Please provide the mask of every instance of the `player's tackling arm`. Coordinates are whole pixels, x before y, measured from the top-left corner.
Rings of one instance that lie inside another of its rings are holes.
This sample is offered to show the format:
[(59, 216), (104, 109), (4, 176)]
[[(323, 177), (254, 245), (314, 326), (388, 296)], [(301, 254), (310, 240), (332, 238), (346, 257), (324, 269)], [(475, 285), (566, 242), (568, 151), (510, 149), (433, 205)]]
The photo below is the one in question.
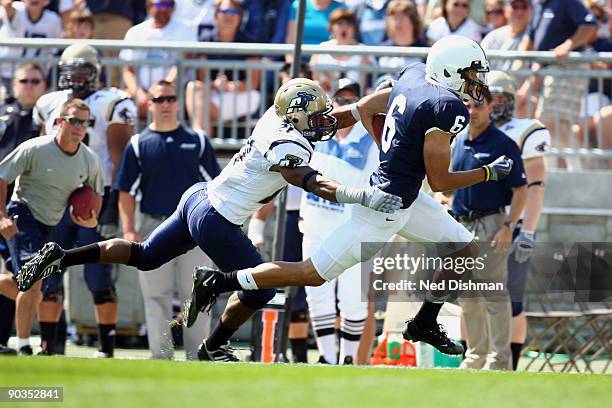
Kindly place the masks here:
[(451, 134), (440, 130), (432, 130), (425, 136), (424, 143), (423, 152), (426, 172), (429, 184), (434, 192), (444, 192), (466, 187), (475, 184), (485, 181), (487, 176), (485, 168), (480, 168), (467, 171), (455, 172), (450, 172), (449, 170), (451, 155), (451, 148), (450, 144)]
[(308, 166), (291, 167), (280, 167), (279, 165), (278, 169), (285, 180), (289, 183), (330, 201), (337, 202), (336, 195), (336, 190), (339, 184), (335, 181), (324, 177), (315, 170)]
[[(358, 121), (359, 116), (362, 123), (370, 135), (375, 135), (372, 124), (374, 116), (379, 113), (385, 113), (391, 92), (392, 88), (387, 88), (364, 97), (355, 104), (346, 105), (336, 108), (332, 111), (332, 115), (338, 120), (338, 128), (340, 129), (352, 126)], [(354, 112), (356, 108), (357, 113)]]

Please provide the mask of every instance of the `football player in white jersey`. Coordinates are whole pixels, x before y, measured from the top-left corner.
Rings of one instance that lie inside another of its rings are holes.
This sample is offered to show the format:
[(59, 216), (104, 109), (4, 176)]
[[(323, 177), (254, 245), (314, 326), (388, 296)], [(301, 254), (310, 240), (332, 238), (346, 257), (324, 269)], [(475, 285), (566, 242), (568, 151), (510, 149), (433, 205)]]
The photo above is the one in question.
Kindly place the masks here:
[(534, 245), (534, 233), (537, 227), (543, 204), (546, 169), (544, 157), (550, 150), (551, 137), (549, 131), (541, 121), (534, 119), (519, 119), (513, 117), (516, 88), (513, 79), (503, 71), (490, 71), (488, 78), (489, 88), (493, 98), (493, 111), (491, 118), (497, 127), (515, 141), (521, 152), (528, 184), (528, 198), (521, 221), (515, 230), (515, 248), (508, 261), (508, 288), (512, 302), (512, 332), (511, 345), (513, 361), (513, 368), (516, 369), (521, 350), (526, 337), (527, 322), (523, 307), (523, 295), (527, 278), (528, 260)]
[[(361, 264), (356, 264), (335, 279), (318, 286), (306, 286), (306, 292), (310, 319), (315, 335), (320, 356), (319, 362), (333, 364), (353, 364), (356, 360), (356, 356), (368, 311), (368, 304), (362, 300)], [(334, 138), (327, 143), (317, 145), (311, 165), (323, 173), (343, 183), (356, 187), (364, 187), (368, 185), (370, 176), (379, 165), (379, 150), (374, 140), (360, 122), (353, 126), (338, 130)], [(335, 203), (320, 198), (311, 193), (305, 192), (302, 196), (299, 227), (303, 235), (303, 259), (308, 259), (334, 230), (344, 222), (349, 219), (353, 206)], [(341, 78), (332, 100), (334, 108), (357, 102), (361, 94), (359, 84), (349, 78)], [(340, 331), (336, 333), (336, 319), (337, 309), (340, 315)], [(339, 333), (339, 352), (336, 342)]]
[[(134, 103), (126, 93), (115, 88), (97, 89), (101, 69), (96, 49), (88, 45), (82, 43), (69, 46), (62, 54), (59, 63), (59, 90), (42, 96), (37, 102), (33, 117), (44, 129), (44, 134), (52, 134), (56, 130), (61, 107), (66, 100), (75, 97), (83, 99), (90, 107), (91, 117), (86, 136), (87, 144), (101, 159), (104, 171), (105, 185), (105, 194), (98, 230), (79, 227), (66, 215), (58, 227), (57, 239), (63, 246), (73, 247), (76, 241), (80, 245), (90, 244), (115, 235), (118, 231), (118, 196), (116, 191), (112, 191), (111, 186), (120, 162), (123, 151), (132, 134), (132, 123), (136, 115), (136, 108)], [(86, 283), (93, 296), (98, 324), (100, 345), (98, 357), (112, 357), (114, 348), (114, 335), (117, 316), (117, 299), (112, 277), (110, 265), (86, 265), (84, 269)], [(48, 294), (49, 299), (53, 299), (52, 294)]]
[[(131, 265), (143, 271), (157, 268), (175, 257), (188, 251), (198, 245), (220, 269), (232, 276), (232, 271), (255, 266), (263, 263), (260, 253), (243, 232), (240, 227), (255, 211), (268, 202), (289, 183), (306, 189), (327, 200), (345, 203), (358, 203), (378, 211), (391, 214), (401, 207), (401, 198), (382, 191), (386, 185), (376, 185), (365, 188), (353, 188), (323, 177), (308, 165), (313, 153), (313, 142), (330, 139), (337, 130), (336, 119), (328, 113), (332, 110), (331, 101), (316, 82), (298, 77), (281, 86), (275, 97), (275, 105), (267, 110), (256, 126), (246, 144), (214, 180), (208, 183), (197, 183), (185, 192), (174, 214), (167, 219), (143, 242), (133, 242), (122, 239), (113, 239), (73, 249), (63, 249), (56, 243), (48, 243), (22, 270), (18, 284), (20, 290), (27, 290), (33, 283), (69, 266), (88, 263), (115, 263)], [(228, 343), (236, 329), (275, 296), (275, 289), (246, 290), (232, 295), (218, 324), (200, 347), (198, 355), (201, 360), (222, 361), (238, 361)], [(185, 308), (185, 325), (189, 327), (194, 324), (198, 314), (206, 306), (194, 301), (187, 301)], [(204, 284), (204, 272), (198, 269), (194, 275), (194, 288)]]

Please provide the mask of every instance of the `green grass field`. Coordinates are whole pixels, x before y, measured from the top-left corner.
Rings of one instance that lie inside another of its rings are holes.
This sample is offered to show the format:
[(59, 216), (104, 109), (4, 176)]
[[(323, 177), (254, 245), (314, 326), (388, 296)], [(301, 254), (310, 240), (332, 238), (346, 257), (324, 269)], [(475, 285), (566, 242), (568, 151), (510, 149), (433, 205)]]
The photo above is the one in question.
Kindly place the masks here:
[[(53, 357), (5, 357), (0, 360), (0, 386), (64, 386), (64, 402), (45, 406), (91, 407), (165, 407), (169, 408), (190, 407), (285, 407), (290, 408), (309, 407), (447, 407), (451, 408), (506, 407), (608, 407), (612, 396), (612, 376), (519, 372), (515, 373), (471, 372), (457, 370), (311, 366), (248, 364), (219, 364), (142, 360), (106, 360)], [(32, 407), (39, 404), (25, 403), (20, 405)], [(0, 402), (0, 407), (10, 405)]]

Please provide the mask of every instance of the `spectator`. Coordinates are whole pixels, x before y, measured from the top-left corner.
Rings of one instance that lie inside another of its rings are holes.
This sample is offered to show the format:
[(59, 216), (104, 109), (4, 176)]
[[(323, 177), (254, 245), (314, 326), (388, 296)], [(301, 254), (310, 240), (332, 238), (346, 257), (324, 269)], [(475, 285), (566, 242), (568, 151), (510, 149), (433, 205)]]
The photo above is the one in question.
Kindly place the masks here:
[[(390, 46), (421, 47), (427, 47), (426, 43), (421, 36), (421, 27), (417, 11), (414, 5), (410, 2), (402, 0), (393, 0), (388, 3), (387, 11), (387, 15), (385, 19), (388, 39), (381, 45)], [(393, 68), (399, 70), (411, 63), (422, 61), (422, 58), (410, 57), (388, 57), (384, 56), (379, 58), (378, 64), (382, 67)]]
[(356, 7), (354, 11), (358, 21), (358, 40), (365, 45), (379, 46), (386, 39), (386, 30), (385, 17), (387, 13), (387, 9), (389, 2), (388, 0), (383, 0), (381, 1), (363, 1)]
[[(366, 73), (355, 70), (348, 70), (347, 68), (355, 67), (365, 65), (370, 65), (370, 60), (367, 56), (354, 55), (356, 56), (346, 55), (314, 54), (311, 59), (310, 63), (313, 67), (317, 65), (337, 65), (341, 67), (334, 71), (316, 71), (314, 79), (318, 81), (322, 88), (328, 93), (332, 91), (332, 84), (336, 84), (341, 77), (349, 78), (358, 83), (365, 84)], [(321, 45), (358, 45), (356, 38), (357, 21), (355, 15), (347, 9), (340, 8), (333, 11), (329, 17), (328, 29), (332, 38), (328, 41), (321, 42)]]
[(525, 341), (527, 332), (527, 320), (523, 307), (523, 298), (529, 264), (529, 260), (535, 239), (535, 231), (537, 227), (544, 200), (544, 190), (546, 175), (545, 155), (550, 151), (550, 134), (541, 122), (534, 119), (518, 119), (513, 117), (516, 88), (513, 79), (503, 71), (490, 71), (487, 80), (493, 99), (493, 109), (491, 117), (497, 127), (514, 141), (520, 149), (528, 185), (528, 191), (525, 209), (517, 226), (513, 232), (515, 245), (514, 252), (508, 257), (508, 290), (511, 297), (512, 313), (512, 331), (511, 346), (513, 369), (516, 370), (523, 345)]
[[(152, 114), (152, 123), (142, 132), (134, 136), (124, 152), (115, 187), (120, 191), (120, 211), (124, 238), (134, 242), (140, 242), (151, 234), (153, 230), (173, 213), (183, 193), (192, 185), (201, 181), (210, 181), (221, 172), (212, 147), (204, 132), (197, 132), (180, 123), (178, 119), (178, 98), (175, 85), (162, 79), (152, 85), (149, 91), (149, 108)], [(172, 337), (167, 323), (172, 317), (173, 282), (177, 282), (179, 299), (186, 299), (190, 296), (193, 268), (204, 263), (211, 266), (211, 260), (198, 249), (191, 249), (157, 269), (139, 273), (145, 306), (145, 312), (149, 345), (153, 358), (171, 359), (173, 355)], [(193, 327), (183, 329), (186, 359), (197, 360), (197, 351), (202, 338), (208, 337), (210, 330), (210, 315), (202, 315)], [(140, 206), (142, 217), (139, 229), (135, 227), (134, 218), (137, 192), (141, 195)], [(138, 181), (138, 188), (133, 189)]]
[(287, 29), (291, 7), (292, 0), (251, 0), (244, 3), (245, 10), (248, 16), (239, 35), (239, 42), (269, 43), (285, 43), (287, 36)]
[[(165, 61), (174, 59), (174, 53), (161, 49), (137, 50), (123, 49), (118, 57), (128, 62), (133, 61), (139, 62), (138, 73), (135, 66), (127, 66), (123, 68), (123, 78), (128, 92), (136, 102), (140, 118), (145, 118), (148, 110), (148, 96), (146, 91), (152, 84), (161, 79), (174, 82), (176, 75), (176, 68), (146, 66), (140, 62), (145, 59), (151, 61)], [(146, 0), (148, 14), (151, 18), (129, 29), (125, 36), (126, 41), (146, 42), (165, 41), (196, 41), (195, 32), (185, 24), (173, 18), (174, 0)]]
[[(567, 58), (570, 51), (581, 51), (597, 30), (594, 17), (584, 5), (578, 0), (548, 0), (533, 3), (533, 16), (529, 28), (529, 36), (521, 45), (521, 50), (553, 51), (562, 68), (581, 69), (588, 69), (585, 64), (567, 66)], [(544, 77), (543, 83), (542, 96), (539, 100), (536, 112), (536, 118), (542, 121), (553, 135), (557, 137), (557, 145), (561, 148), (568, 146), (570, 125), (573, 120), (577, 106), (575, 101), (580, 101), (586, 91), (587, 83), (583, 78), (552, 76)], [(538, 93), (542, 83), (541, 76), (526, 81), (517, 93), (519, 106), (525, 107), (529, 93)], [(539, 70), (539, 65), (535, 64), (533, 70)], [(573, 167), (574, 163), (568, 162), (568, 166)]]
[[(330, 36), (329, 25), (329, 17), (334, 10), (345, 7), (342, 3), (332, 0), (307, 0), (304, 19), (303, 44), (319, 44), (328, 40)], [(292, 44), (295, 42), (295, 33), (297, 21), (298, 2), (294, 1), (292, 5), (287, 31), (287, 43)]]
[[(101, 39), (123, 39), (127, 32), (134, 24), (140, 20), (144, 11), (142, 8), (144, 2), (141, 0), (85, 0), (87, 7), (92, 13), (94, 21), (94, 38)], [(77, 3), (81, 0), (73, 0)]]
[[(432, 20), (442, 15), (442, 10), (441, 6), (442, 0), (415, 0), (416, 3), (419, 10), (419, 14), (424, 25), (426, 28), (430, 25)], [(485, 0), (469, 0), (470, 4), (470, 8), (469, 17), (480, 26), (484, 26), (485, 22), (484, 8)]]
[(481, 41), (481, 32), (482, 28), (469, 17), (470, 4), (469, 0), (442, 0), (442, 16), (433, 20), (427, 30), (426, 35), (428, 42), (432, 44), (443, 37), (452, 34), (465, 36), (477, 42)]
[[(22, 265), (50, 239), (54, 229), (64, 214), (70, 194), (83, 184), (90, 186), (100, 197), (104, 191), (103, 172), (100, 160), (94, 152), (82, 143), (90, 117), (89, 107), (82, 100), (74, 98), (62, 106), (58, 133), (54, 136), (45, 136), (32, 139), (21, 144), (0, 163), (0, 202), (6, 202), (7, 185), (16, 180), (16, 188), (7, 206), (0, 207), (0, 232), (9, 244), (13, 269), (18, 275)], [(16, 294), (16, 325), (19, 353), (27, 355), (32, 354), (29, 337), (36, 308), (42, 300), (41, 285), (46, 282), (36, 283), (29, 291), (17, 293), (16, 282), (11, 292)], [(54, 354), (55, 332), (62, 306), (56, 310), (40, 310), (38, 314), (41, 330), (42, 354)], [(89, 219), (73, 218), (76, 223), (90, 229), (97, 225), (98, 206)], [(64, 296), (62, 292), (51, 289), (45, 295), (47, 300), (58, 300)]]
[[(481, 46), (486, 50), (506, 50), (515, 51), (519, 49), (519, 44), (523, 41), (527, 34), (527, 29), (531, 13), (531, 0), (506, 0), (504, 10), (508, 24), (502, 27), (497, 28), (488, 33), (481, 42)], [(491, 68), (507, 71), (512, 67), (512, 60), (495, 60), (491, 62)]]
[(173, 17), (181, 21), (182, 23), (194, 28), (199, 41), (206, 42), (211, 41), (214, 35), (215, 29), (214, 22), (215, 0), (177, 0), (175, 6)]
[[(368, 311), (367, 302), (361, 301), (361, 264), (356, 264), (339, 277), (316, 287), (306, 287), (308, 306), (320, 356), (319, 362), (330, 364), (354, 364)], [(379, 148), (360, 122), (353, 126), (338, 130), (334, 138), (327, 142), (317, 145), (311, 162), (313, 167), (341, 182), (356, 187), (368, 186), (371, 173), (379, 166)], [(349, 218), (353, 206), (330, 202), (305, 191), (302, 195), (300, 229), (304, 235), (303, 246), (303, 258), (308, 259), (311, 254), (318, 250), (321, 244), (336, 228)], [(360, 85), (347, 78), (340, 80), (332, 101), (334, 108), (356, 103), (361, 95)], [(339, 361), (336, 343), (336, 305), (340, 312), (340, 338)], [(327, 228), (320, 228), (324, 222)]]
[[(0, 28), (0, 39), (5, 38), (62, 38), (62, 26), (60, 17), (54, 12), (45, 9), (45, 0), (28, 0), (22, 1), (2, 0), (0, 10), (0, 20), (2, 24)], [(51, 57), (55, 51), (49, 48), (34, 48), (0, 47), (0, 57)], [(3, 63), (2, 68), (2, 81), (6, 91), (10, 92), (14, 68), (11, 63)]]
[[(527, 197), (527, 190), (521, 154), (517, 145), (491, 122), (490, 116), (493, 111), (491, 94), (487, 90), (484, 95), (486, 99), (479, 105), (471, 101), (466, 103), (470, 113), (469, 126), (457, 138), (454, 144), (452, 160), (453, 171), (464, 171), (478, 168), (491, 162), (495, 158), (505, 154), (515, 162), (508, 177), (501, 183), (488, 182), (457, 190), (453, 194), (452, 209), (456, 217), (469, 230), (474, 232), (476, 242), (490, 242), (495, 246), (495, 250), (487, 254), (487, 267), (480, 272), (474, 271), (474, 277), (489, 282), (507, 283), (507, 259), (512, 240), (512, 234), (524, 208)], [(465, 358), (461, 364), (462, 368), (511, 370), (511, 309), (507, 289), (499, 292), (485, 294), (480, 297), (466, 296), (460, 299), (467, 336), (467, 348)], [(510, 212), (506, 216), (504, 208), (510, 204)]]
[[(5, 100), (0, 107), (0, 160), (3, 159), (21, 143), (40, 134), (40, 127), (33, 123), (32, 114), (34, 103), (44, 92), (45, 87), (44, 72), (38, 64), (27, 63), (19, 66), (15, 73), (12, 93), (15, 97)], [(11, 292), (13, 277), (9, 274), (0, 273), (0, 293), (7, 293), (10, 297), (0, 296), (0, 354), (17, 354), (14, 349), (6, 347), (14, 321), (16, 292)], [(7, 271), (13, 271), (10, 262), (10, 255), (6, 241), (0, 235), (0, 254), (4, 260)], [(12, 184), (8, 186), (7, 196), (12, 196), (13, 186)]]
[(504, 0), (486, 0), (485, 5), (485, 32), (490, 32), (490, 31), (501, 27), (507, 25), (507, 20), (504, 11)]
[[(255, 69), (249, 73), (247, 70), (238, 70), (236, 77), (233, 70), (213, 68), (200, 73), (201, 80), (192, 81), (186, 87), (186, 107), (194, 128), (199, 129), (205, 129), (210, 132), (211, 128), (216, 125), (218, 120), (226, 121), (234, 117), (242, 117), (254, 114), (259, 107), (260, 97), (259, 89), (260, 71)], [(217, 30), (213, 41), (218, 42), (230, 43), (236, 41), (242, 19), (243, 9), (240, 0), (215, 0), (215, 23)], [(239, 55), (231, 56), (219, 54), (209, 54), (201, 57), (209, 60), (232, 61), (259, 61), (260, 57)], [(206, 81), (209, 81), (210, 91), (207, 95)]]

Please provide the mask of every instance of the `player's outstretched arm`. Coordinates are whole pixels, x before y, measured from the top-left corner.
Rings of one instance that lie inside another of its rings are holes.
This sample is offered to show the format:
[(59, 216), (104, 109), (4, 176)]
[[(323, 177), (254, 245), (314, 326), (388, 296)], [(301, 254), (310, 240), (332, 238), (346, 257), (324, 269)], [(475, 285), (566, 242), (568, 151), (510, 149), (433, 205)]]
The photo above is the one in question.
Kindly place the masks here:
[(385, 113), (387, 109), (391, 88), (387, 88), (361, 98), (357, 103), (338, 107), (334, 109), (331, 113), (338, 121), (338, 128), (340, 129), (352, 126), (360, 120), (366, 129), (371, 135), (375, 134), (372, 126), (372, 122), (375, 115), (379, 113)]
[(402, 204), (401, 198), (383, 191), (386, 185), (372, 186), (364, 189), (351, 187), (341, 184), (333, 180), (324, 177), (317, 171), (308, 166), (302, 166), (293, 168), (285, 167), (279, 167), (278, 171), (289, 183), (330, 201), (342, 203), (357, 204), (382, 212), (388, 213), (392, 213), (401, 208)]
[(495, 181), (503, 179), (509, 174), (512, 167), (512, 160), (503, 156), (488, 165), (475, 169), (467, 171), (453, 172), (449, 171), (451, 155), (451, 151), (450, 144), (451, 134), (440, 130), (436, 130), (428, 133), (425, 137), (423, 151), (426, 172), (429, 184), (433, 191), (440, 192), (451, 191), (489, 180)]

